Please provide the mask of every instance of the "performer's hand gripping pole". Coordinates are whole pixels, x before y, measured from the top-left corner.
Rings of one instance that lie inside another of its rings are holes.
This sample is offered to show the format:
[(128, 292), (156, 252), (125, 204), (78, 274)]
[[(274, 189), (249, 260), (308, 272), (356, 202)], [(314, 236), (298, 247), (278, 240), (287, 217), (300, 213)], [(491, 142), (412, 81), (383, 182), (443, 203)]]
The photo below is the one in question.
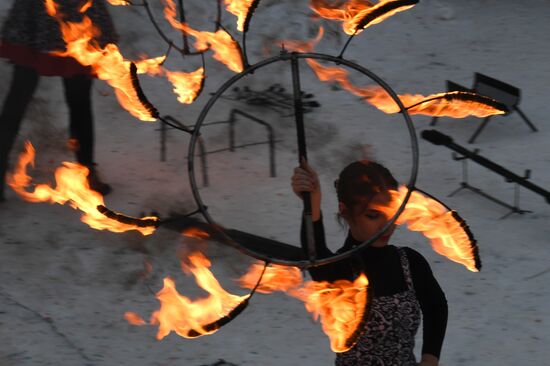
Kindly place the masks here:
[[(302, 156), (307, 161), (307, 154), (305, 130), (303, 117), (302, 94), (300, 86), (299, 61), (295, 54), (291, 54), (292, 77), (294, 102), (295, 120), (297, 132), (299, 158), (298, 159), (301, 165)], [(315, 245), (315, 241), (312, 216), (311, 196), (310, 192), (303, 192), (302, 195), (304, 208), (303, 212), (308, 256), (309, 260), (313, 262), (317, 256)]]

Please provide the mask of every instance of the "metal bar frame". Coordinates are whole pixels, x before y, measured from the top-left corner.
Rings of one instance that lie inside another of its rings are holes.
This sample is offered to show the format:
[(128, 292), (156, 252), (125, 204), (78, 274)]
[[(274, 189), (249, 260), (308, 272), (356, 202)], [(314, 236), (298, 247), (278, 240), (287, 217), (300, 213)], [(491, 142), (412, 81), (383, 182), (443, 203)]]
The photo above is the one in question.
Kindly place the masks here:
[(351, 250), (329, 257), (320, 259), (295, 261), (271, 257), (262, 253), (251, 250), (240, 245), (222, 230), (223, 235), (225, 239), (225, 243), (248, 255), (260, 260), (283, 265), (295, 266), (301, 268), (310, 268), (337, 262), (350, 257), (356, 254), (378, 239), (397, 219), (403, 211), (414, 189), (418, 171), (418, 164), (419, 156), (416, 132), (410, 116), (397, 95), (385, 81), (369, 70), (353, 62), (330, 55), (314, 53), (300, 53), (296, 52), (290, 53), (284, 51), (279, 55), (266, 59), (248, 67), (242, 72), (227, 80), (211, 97), (202, 110), (196, 122), (194, 132), (189, 145), (188, 172), (193, 195), (202, 214), (206, 221), (221, 228), (219, 224), (211, 217), (205, 206), (199, 193), (195, 177), (194, 152), (200, 134), (200, 130), (211, 108), (224, 92), (239, 80), (261, 68), (276, 62), (288, 62), (294, 59), (316, 59), (344, 65), (357, 71), (369, 77), (386, 91), (398, 106), (404, 119), (410, 136), (412, 165), (409, 180), (407, 184), (408, 191), (401, 205), (391, 219), (371, 238)]

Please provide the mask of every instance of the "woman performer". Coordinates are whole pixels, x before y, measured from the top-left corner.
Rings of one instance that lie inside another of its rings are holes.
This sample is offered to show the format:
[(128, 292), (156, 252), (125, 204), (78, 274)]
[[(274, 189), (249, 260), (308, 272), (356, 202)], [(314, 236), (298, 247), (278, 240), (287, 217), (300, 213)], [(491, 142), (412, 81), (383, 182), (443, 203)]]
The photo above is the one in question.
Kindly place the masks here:
[[(409, 247), (398, 247), (388, 244), (395, 228), (393, 224), (376, 241), (356, 255), (341, 261), (309, 270), (312, 278), (317, 281), (333, 281), (344, 279), (352, 281), (362, 273), (366, 275), (373, 293), (365, 327), (355, 346), (345, 352), (337, 354), (335, 365), (340, 366), (364, 365), (369, 366), (437, 366), (446, 329), (447, 315), (447, 304), (446, 299), (427, 262), (421, 254)], [(375, 207), (389, 204), (391, 198), (389, 190), (397, 190), (398, 183), (386, 167), (371, 161), (357, 161), (348, 165), (340, 174), (335, 183), (339, 205), (339, 220), (343, 220), (350, 230), (342, 248), (337, 253), (344, 252), (368, 240), (386, 224), (389, 218)], [(291, 183), (294, 192), (300, 197), (303, 192), (310, 192), (317, 254), (321, 258), (333, 255), (326, 245), (321, 210), (321, 191), (317, 173), (302, 159), (301, 167), (295, 168)], [(420, 325), (421, 313), (423, 322), (423, 340), (421, 361), (417, 364), (414, 353), (415, 335)], [(302, 248), (306, 248), (305, 228), (302, 224)]]

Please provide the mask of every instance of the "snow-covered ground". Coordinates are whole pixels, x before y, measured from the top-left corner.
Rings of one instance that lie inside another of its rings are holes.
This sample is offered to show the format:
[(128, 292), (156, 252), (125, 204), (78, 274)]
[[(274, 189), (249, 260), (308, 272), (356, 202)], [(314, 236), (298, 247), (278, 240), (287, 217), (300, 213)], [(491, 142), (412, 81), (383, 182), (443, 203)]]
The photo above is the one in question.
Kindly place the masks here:
[[(256, 295), (245, 312), (213, 335), (190, 341), (173, 334), (159, 342), (155, 338), (156, 328), (131, 326), (122, 318), (125, 311), (134, 311), (146, 318), (159, 306), (150, 290), (160, 290), (164, 276), (174, 277), (182, 294), (193, 296), (201, 294), (179, 268), (177, 253), (181, 248), (202, 246), (213, 263), (212, 270), (230, 292), (245, 294), (232, 280), (242, 275), (254, 260), (217, 243), (201, 244), (184, 240), (179, 233), (163, 228), (146, 238), (136, 233), (117, 234), (92, 230), (79, 220), (79, 213), (66, 206), (25, 203), (10, 192), (0, 209), (0, 365), (208, 365), (222, 359), (234, 365), (331, 365), (334, 357), (324, 334), (299, 301), (282, 294)], [(540, 131), (533, 134), (516, 114), (493, 120), (472, 146), (465, 143), (479, 123), (479, 119), (441, 119), (436, 128), (470, 149), (479, 148), (483, 155), (517, 173), (532, 169), (532, 182), (550, 190), (550, 158), (547, 91), (550, 78), (550, 50), (548, 42), (550, 5), (548, 0), (511, 1), (507, 0), (466, 1), (430, 0), (367, 30), (354, 39), (344, 57), (367, 67), (391, 85), (396, 92), (429, 94), (444, 91), (446, 78), (469, 87), (476, 70), (519, 87), (522, 91), (521, 107)], [(540, 195), (521, 189), (521, 207), (534, 212), (500, 220), (507, 210), (467, 191), (445, 198), (461, 182), (461, 164), (452, 160), (450, 150), (421, 141), (418, 187), (444, 200), (466, 219), (478, 241), (483, 268), (476, 274), (432, 252), (426, 239), (401, 227), (392, 242), (416, 248), (427, 257), (447, 296), (450, 312), (441, 365), (549, 365), (550, 361), (550, 290), (547, 284), (550, 274), (550, 208)], [(102, 175), (115, 189), (105, 200), (110, 208), (131, 215), (156, 211), (163, 216), (195, 210), (188, 183), (186, 158), (189, 136), (169, 131), (167, 161), (160, 162), (158, 125), (137, 121), (119, 106), (109, 86), (102, 82), (94, 83), (97, 159)], [(301, 205), (289, 189), (289, 177), (296, 162), (295, 135), (292, 118), (240, 102), (218, 101), (206, 121), (225, 119), (233, 106), (272, 122), (278, 138), (276, 178), (269, 178), (267, 147), (263, 145), (209, 156), (210, 187), (201, 188), (201, 195), (217, 222), (296, 245)], [(314, 94), (321, 107), (306, 115), (310, 161), (319, 170), (323, 186), (325, 222), (330, 243), (336, 249), (345, 235), (332, 218), (337, 206), (331, 184), (342, 166), (367, 152), (390, 167), (404, 183), (411, 165), (409, 140), (401, 117), (385, 115), (348, 94), (317, 81), (303, 64), (302, 89)], [(56, 165), (73, 157), (65, 148), (67, 112), (58, 78), (43, 78), (18, 140), (30, 139), (37, 149), (37, 166), (32, 174), (36, 181), (49, 181)], [(306, 1), (261, 1), (247, 38), (251, 64), (278, 52), (272, 41), (280, 39), (306, 39), (315, 36), (319, 22), (311, 20)], [(164, 80), (141, 77), (145, 93), (162, 114), (171, 114), (191, 126), (210, 96), (232, 73), (220, 64), (208, 58), (206, 89), (192, 106), (180, 106)], [(141, 8), (111, 8), (121, 36), (121, 48), (127, 58), (161, 54), (166, 50)], [(469, 165), (471, 183), (512, 203), (514, 188), (497, 175), (473, 163)], [(239, 83), (260, 91), (277, 82), (291, 90), (289, 67), (281, 62), (249, 76)], [(329, 30), (317, 50), (336, 55), (345, 41), (337, 25), (322, 22)], [(225, 128), (210, 126), (203, 131), (209, 150), (228, 146)], [(264, 129), (243, 123), (236, 128), (239, 143), (265, 140)], [(174, 70), (192, 71), (201, 63), (199, 58), (180, 59), (173, 53), (167, 65)], [(192, 24), (197, 14), (214, 17), (208, 1), (185, 2)], [(0, 66), (5, 82), (0, 85), (0, 99), (6, 95), (11, 69), (4, 61)], [(418, 132), (429, 127), (430, 117), (413, 116)], [(153, 271), (145, 281), (142, 277), (144, 258), (151, 262)], [(0, 2), (0, 16), (6, 17), (11, 1)], [(224, 24), (234, 30), (234, 16), (224, 13)], [(160, 4), (153, 7), (160, 22)], [(355, 78), (356, 84), (367, 84), (367, 79)], [(175, 40), (178, 36), (162, 24)]]

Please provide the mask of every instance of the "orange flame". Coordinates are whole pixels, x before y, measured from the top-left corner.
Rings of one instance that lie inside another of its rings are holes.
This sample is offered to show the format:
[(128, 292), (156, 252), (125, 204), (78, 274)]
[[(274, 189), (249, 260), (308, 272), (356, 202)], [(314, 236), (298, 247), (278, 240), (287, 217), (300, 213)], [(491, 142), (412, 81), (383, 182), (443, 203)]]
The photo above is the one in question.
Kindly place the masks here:
[[(336, 281), (332, 283), (328, 282), (318, 282), (312, 281), (302, 282), (302, 277), (298, 268), (281, 266), (269, 266), (266, 271), (257, 291), (265, 293), (276, 291), (285, 291), (290, 295), (304, 302), (307, 310), (313, 314), (315, 320), (320, 320), (323, 330), (330, 340), (331, 348), (334, 352), (343, 352), (348, 350), (353, 346), (354, 338), (361, 329), (364, 314), (367, 304), (367, 293), (368, 281), (365, 275), (361, 275), (353, 282), (345, 280)], [(253, 288), (262, 270), (263, 266), (255, 263), (246, 274), (239, 279), (240, 285), (246, 288)]]
[(237, 24), (237, 29), (242, 32), (244, 31), (244, 24), (250, 8), (255, 0), (223, 0), (226, 6), (226, 10), (238, 17)]
[[(319, 27), (318, 33), (315, 38), (308, 41), (290, 40), (283, 40), (278, 42), (283, 43), (284, 47), (290, 51), (294, 51), (307, 53), (308, 52), (312, 52), (317, 44), (319, 43), (322, 38), (324, 34), (324, 27)], [(312, 59), (307, 59), (308, 62)]]
[(409, 9), (415, 5), (402, 6), (387, 12), (364, 25), (361, 24), (364, 19), (389, 3), (396, 1), (394, 0), (383, 0), (374, 5), (368, 1), (360, 0), (351, 0), (338, 6), (333, 5), (324, 0), (311, 0), (310, 7), (315, 13), (326, 19), (330, 19), (344, 22), (342, 26), (345, 33), (349, 35), (357, 34), (370, 26), (381, 22), (397, 13)]
[[(469, 270), (475, 272), (480, 271), (476, 266), (476, 250), (475, 243), (465, 229), (464, 224), (458, 221), (453, 214), (453, 211), (449, 211), (446, 207), (434, 199), (423, 195), (419, 192), (415, 190), (411, 195), (404, 210), (396, 221), (396, 224), (401, 225), (406, 224), (410, 230), (420, 232), (430, 240), (432, 248), (438, 253), (446, 257), (451, 260), (463, 265)], [(392, 217), (402, 203), (408, 189), (403, 186), (397, 191), (390, 191), (392, 195), (391, 203), (387, 206), (377, 206), (376, 208), (385, 213), (387, 217)]]
[(202, 335), (214, 333), (217, 329), (205, 329), (206, 325), (214, 322), (225, 316), (242, 302), (248, 299), (249, 295), (241, 296), (232, 295), (224, 290), (208, 268), (210, 267), (210, 261), (199, 252), (189, 255), (190, 264), (187, 269), (193, 274), (198, 285), (209, 293), (208, 297), (193, 301), (186, 297), (179, 294), (173, 280), (169, 278), (164, 278), (164, 287), (155, 295), (161, 304), (159, 310), (154, 312), (151, 317), (151, 324), (158, 325), (157, 339), (161, 340), (172, 331), (185, 338), (191, 338), (190, 334), (194, 331)]
[(201, 239), (205, 239), (210, 237), (210, 235), (206, 232), (200, 229), (196, 228), (189, 228), (182, 232), (182, 235), (187, 237)]
[[(504, 114), (507, 112), (487, 104), (470, 100), (464, 100), (452, 97), (459, 94), (461, 92), (450, 92), (448, 93), (439, 93), (426, 96), (419, 94), (399, 94), (398, 96), (409, 114), (420, 114), (430, 116), (461, 118), (472, 116), (482, 118), (493, 115)], [(354, 88), (349, 82), (344, 82), (340, 84), (347, 90), (363, 98), (369, 103), (384, 112), (389, 114), (396, 113), (400, 111), (399, 107), (386, 91), (379, 87)], [(411, 108), (407, 107), (415, 106)]]
[[(304, 282), (300, 270), (295, 267), (291, 267), (276, 265), (272, 265), (267, 267), (260, 283), (256, 290), (261, 293), (270, 293), (276, 291), (288, 291), (298, 287)], [(263, 270), (264, 266), (261, 264), (253, 264), (247, 273), (240, 278), (239, 278), (238, 282), (242, 287), (251, 289), (255, 287), (259, 277)]]
[(81, 8), (79, 10), (80, 13), (85, 13), (93, 4), (93, 0), (88, 0), (87, 2), (83, 4)]
[[(95, 191), (91, 190), (87, 178), (89, 171), (87, 167), (74, 163), (64, 162), (62, 166), (56, 169), (55, 174), (56, 185), (55, 189), (46, 184), (37, 184), (33, 192), (29, 192), (25, 189), (31, 184), (32, 179), (26, 172), (27, 166), (34, 166), (35, 151), (31, 143), (27, 141), (25, 145), (25, 150), (21, 155), (14, 173), (7, 176), (7, 181), (17, 194), (27, 201), (57, 203), (62, 205), (68, 202), (73, 208), (81, 210), (84, 214), (80, 220), (96, 230), (108, 230), (114, 232), (125, 232), (131, 230), (137, 230), (143, 235), (150, 235), (155, 231), (155, 227), (138, 227), (134, 225), (124, 224), (108, 218), (98, 211), (97, 207), (104, 204), (102, 195)], [(158, 219), (152, 216), (147, 219)]]
[(193, 29), (185, 23), (179, 22), (176, 18), (177, 13), (175, 5), (172, 0), (163, 0), (165, 5), (164, 12), (165, 17), (174, 28), (186, 33), (196, 38), (195, 47), (199, 50), (204, 50), (210, 47), (214, 52), (214, 58), (227, 66), (231, 70), (235, 72), (241, 72), (244, 68), (241, 49), (236, 41), (232, 39), (230, 35), (221, 29), (215, 32), (199, 31)]
[(129, 5), (132, 3), (128, 0), (107, 0), (111, 5), (118, 6), (124, 6)]
[(147, 324), (139, 315), (133, 312), (125, 312), (124, 317), (130, 324), (138, 326), (145, 325)]
[[(354, 344), (353, 336), (362, 330), (362, 326), (363, 318), (367, 304), (367, 291), (368, 281), (365, 275), (361, 274), (355, 281), (341, 280), (332, 283), (328, 282), (318, 282), (310, 281), (305, 283), (304, 287), (294, 291), (292, 291), (291, 295), (303, 301), (307, 310), (313, 314), (315, 320), (320, 320), (324, 332), (329, 337), (331, 348), (334, 352), (344, 352), (350, 349)], [(353, 343), (349, 342), (353, 339)]]
[(45, 0), (45, 5), (48, 16), (49, 15), (53, 17), (54, 17), (57, 15), (58, 7), (54, 0)]
[(154, 58), (144, 59), (134, 62), (136, 66), (138, 74), (148, 74), (154, 76), (161, 75), (163, 70), (162, 65), (166, 59), (166, 55), (165, 55)]
[(95, 40), (99, 32), (89, 17), (84, 16), (81, 22), (66, 22), (62, 20), (62, 15), (56, 11), (56, 3), (52, 0), (46, 0), (46, 7), (50, 15), (54, 16), (59, 23), (63, 38), (66, 43), (66, 51), (50, 52), (56, 56), (72, 57), (85, 66), (90, 66), (99, 79), (104, 80), (115, 89), (115, 93), (120, 104), (135, 117), (143, 121), (156, 121), (149, 110), (142, 103), (133, 85), (130, 70), (130, 61), (125, 60), (115, 44), (108, 44), (102, 49)]
[(199, 95), (202, 89), (205, 76), (204, 68), (201, 67), (194, 71), (189, 73), (183, 72), (174, 72), (162, 67), (162, 65), (166, 59), (166, 55), (154, 58), (146, 59), (135, 62), (138, 74), (148, 74), (154, 76), (164, 76), (172, 83), (174, 92), (178, 95), (178, 101), (185, 104), (190, 104), (194, 102)]
[(179, 72), (173, 72), (165, 70), (166, 77), (172, 84), (174, 88), (174, 92), (178, 95), (178, 101), (185, 104), (191, 104), (197, 97), (202, 87), (204, 79), (204, 68), (202, 67), (191, 73)]

